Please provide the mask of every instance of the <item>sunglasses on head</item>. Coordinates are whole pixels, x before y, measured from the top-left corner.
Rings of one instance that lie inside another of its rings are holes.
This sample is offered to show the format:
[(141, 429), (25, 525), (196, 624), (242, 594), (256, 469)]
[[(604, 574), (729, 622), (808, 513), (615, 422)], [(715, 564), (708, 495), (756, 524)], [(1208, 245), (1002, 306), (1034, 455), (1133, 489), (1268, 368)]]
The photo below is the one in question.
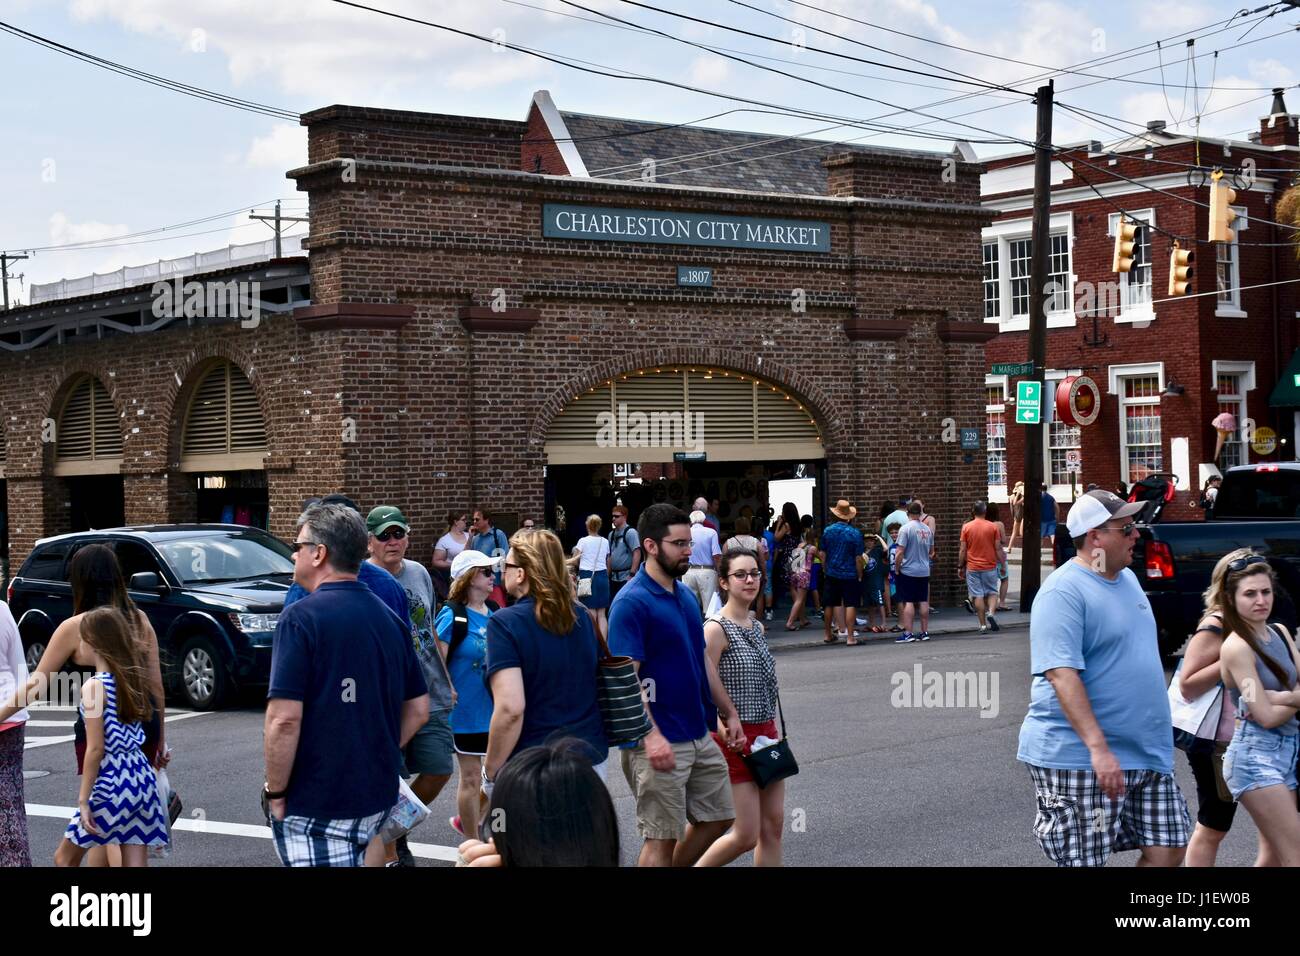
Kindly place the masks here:
[(1256, 554), (1252, 554), (1232, 561), (1227, 565), (1228, 571), (1232, 573), (1238, 573), (1255, 564), (1267, 564), (1267, 559), (1263, 556)]
[(377, 540), (385, 542), (389, 541), (390, 539), (401, 540), (406, 537), (406, 531), (401, 528), (393, 527), (375, 535)]

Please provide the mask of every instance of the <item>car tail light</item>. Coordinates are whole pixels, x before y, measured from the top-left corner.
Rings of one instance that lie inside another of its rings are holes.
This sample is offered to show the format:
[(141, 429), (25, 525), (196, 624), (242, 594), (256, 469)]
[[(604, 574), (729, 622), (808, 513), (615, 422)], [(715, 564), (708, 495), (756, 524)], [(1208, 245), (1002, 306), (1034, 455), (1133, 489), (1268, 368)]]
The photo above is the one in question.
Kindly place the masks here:
[(1153, 541), (1146, 544), (1145, 561), (1146, 577), (1150, 579), (1163, 579), (1168, 580), (1174, 577), (1174, 566), (1171, 549), (1167, 543)]
[(1267, 464), (1263, 465), (1258, 465), (1255, 470), (1258, 472), (1275, 472), (1279, 471), (1279, 466), (1276, 464)]

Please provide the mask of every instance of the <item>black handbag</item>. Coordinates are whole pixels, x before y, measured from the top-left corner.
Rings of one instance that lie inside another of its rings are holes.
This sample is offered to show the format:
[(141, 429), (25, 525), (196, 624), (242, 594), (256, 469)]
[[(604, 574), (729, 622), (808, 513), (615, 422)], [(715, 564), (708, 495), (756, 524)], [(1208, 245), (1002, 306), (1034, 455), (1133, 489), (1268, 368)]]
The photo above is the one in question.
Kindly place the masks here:
[(798, 774), (799, 770), (797, 763), (790, 747), (782, 708), (778, 691), (777, 698), (778, 710), (781, 726), (781, 740), (754, 753), (742, 754), (742, 758), (760, 789), (773, 782)]
[(632, 658), (624, 656), (613, 656), (604, 637), (597, 632), (599, 651), (596, 676), (598, 701), (608, 742), (612, 746), (637, 742), (650, 733), (653, 727), (645, 708), (641, 685)]

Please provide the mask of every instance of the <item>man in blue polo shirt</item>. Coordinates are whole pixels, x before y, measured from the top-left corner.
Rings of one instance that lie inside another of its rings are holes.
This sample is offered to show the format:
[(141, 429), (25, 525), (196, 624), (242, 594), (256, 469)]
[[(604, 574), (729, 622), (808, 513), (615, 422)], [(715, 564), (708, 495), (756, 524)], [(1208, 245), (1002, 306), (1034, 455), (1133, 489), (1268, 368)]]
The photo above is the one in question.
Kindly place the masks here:
[(342, 504), (320, 504), (309, 507), (300, 519), (294, 554), (294, 577), (312, 596), (282, 613), (275, 636), (264, 731), (266, 775), (263, 797), (278, 856), (286, 866), (359, 866), (365, 854), (370, 865), (383, 866), (383, 845), (374, 837), (397, 800), (400, 750), (428, 718), (428, 690), (407, 629), (356, 576), (367, 550), (367, 531), (358, 512)]
[(690, 517), (666, 502), (648, 507), (639, 518), (638, 531), (646, 558), (641, 570), (620, 592), (611, 612), (609, 641), (612, 654), (630, 656), (637, 664), (654, 730), (632, 748), (622, 750), (622, 767), (637, 802), (637, 828), (645, 842), (638, 859), (641, 866), (692, 866), (735, 818), (726, 758), (709, 733), (715, 721), (729, 743), (745, 738), (736, 712), (718, 714), (713, 701), (728, 701), (715, 669), (707, 657), (697, 598), (679, 581), (689, 566), (692, 543)]

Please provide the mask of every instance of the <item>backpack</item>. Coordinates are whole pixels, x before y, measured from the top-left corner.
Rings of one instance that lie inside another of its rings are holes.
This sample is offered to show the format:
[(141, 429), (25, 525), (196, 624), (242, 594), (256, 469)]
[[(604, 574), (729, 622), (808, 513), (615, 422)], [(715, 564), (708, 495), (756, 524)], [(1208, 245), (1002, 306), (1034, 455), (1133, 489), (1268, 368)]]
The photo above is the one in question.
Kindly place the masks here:
[[(631, 569), (635, 549), (628, 549), (626, 543), (627, 532), (631, 530), (630, 525), (626, 525), (622, 528), (611, 532), (608, 538), (610, 546), (611, 565), (610, 570), (614, 573), (620, 573)], [(616, 545), (622, 545), (627, 552), (627, 565), (623, 567), (617, 567), (612, 565), (612, 554)]]
[[(455, 602), (449, 601), (444, 605), (452, 610), (452, 632), (445, 663), (449, 665), (458, 645), (468, 636), (468, 617), (466, 605)], [(485, 602), (490, 614), (494, 613), (500, 609), (495, 601), (489, 599)]]

